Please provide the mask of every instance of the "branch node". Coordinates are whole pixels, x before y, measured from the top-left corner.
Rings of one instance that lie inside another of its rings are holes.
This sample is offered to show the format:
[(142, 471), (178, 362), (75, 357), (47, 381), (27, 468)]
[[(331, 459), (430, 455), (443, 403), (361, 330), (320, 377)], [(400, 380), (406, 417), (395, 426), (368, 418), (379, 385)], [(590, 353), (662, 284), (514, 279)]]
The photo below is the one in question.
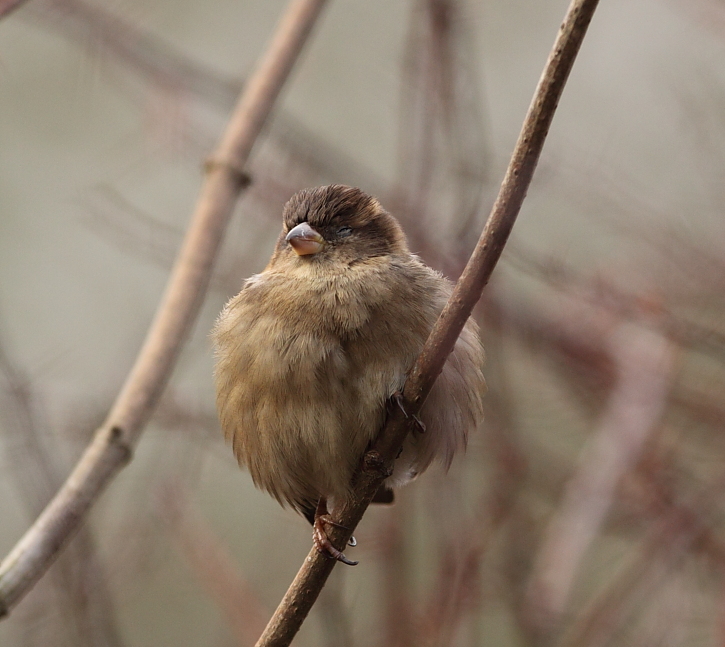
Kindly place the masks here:
[(240, 190), (247, 188), (252, 182), (252, 177), (239, 165), (235, 161), (217, 156), (208, 156), (204, 162), (203, 167), (205, 174), (210, 174), (215, 170), (220, 169), (232, 175), (238, 183)]
[(131, 446), (125, 437), (124, 430), (118, 425), (111, 427), (109, 439), (110, 444), (114, 446), (122, 452), (121, 463), (123, 466), (131, 461), (133, 455), (133, 451)]
[(370, 450), (365, 454), (363, 462), (363, 469), (367, 472), (377, 472), (384, 478), (388, 477), (392, 474), (393, 470), (392, 466), (386, 465), (386, 464), (381, 454), (376, 450)]

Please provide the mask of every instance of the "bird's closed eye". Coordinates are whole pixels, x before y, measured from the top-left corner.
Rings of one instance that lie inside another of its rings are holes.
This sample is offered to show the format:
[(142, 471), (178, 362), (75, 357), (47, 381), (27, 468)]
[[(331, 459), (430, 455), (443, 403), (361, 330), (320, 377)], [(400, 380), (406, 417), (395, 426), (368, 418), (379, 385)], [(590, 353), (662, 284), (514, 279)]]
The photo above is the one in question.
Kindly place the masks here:
[(344, 227), (339, 228), (336, 233), (337, 236), (343, 238), (348, 236), (352, 234), (352, 228), (348, 226), (344, 226)]

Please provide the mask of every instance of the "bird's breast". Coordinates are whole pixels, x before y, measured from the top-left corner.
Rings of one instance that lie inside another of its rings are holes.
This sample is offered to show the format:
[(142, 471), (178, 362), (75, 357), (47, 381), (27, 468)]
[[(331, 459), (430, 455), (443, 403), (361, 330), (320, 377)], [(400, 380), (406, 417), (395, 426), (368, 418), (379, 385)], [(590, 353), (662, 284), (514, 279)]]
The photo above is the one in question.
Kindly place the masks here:
[(217, 352), (217, 402), (224, 434), (232, 443), (239, 462), (247, 466), (256, 483), (282, 500), (291, 501), (291, 491), (342, 493), (358, 460), (383, 423), (387, 398), (401, 387), (431, 325), (434, 314), (420, 309), (424, 299), (393, 273), (352, 270), (324, 277), (311, 270), (257, 276), (224, 308), (213, 334)]

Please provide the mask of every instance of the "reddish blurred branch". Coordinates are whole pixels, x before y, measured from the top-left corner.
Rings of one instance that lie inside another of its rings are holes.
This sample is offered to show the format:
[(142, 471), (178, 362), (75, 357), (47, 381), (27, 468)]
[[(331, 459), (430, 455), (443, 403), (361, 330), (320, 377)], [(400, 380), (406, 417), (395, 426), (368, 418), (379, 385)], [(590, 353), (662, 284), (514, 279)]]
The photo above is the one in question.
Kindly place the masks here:
[[(476, 67), (478, 58), (473, 43), (473, 22), (467, 14), (467, 4), (459, 0), (417, 0), (413, 5), (403, 67), (398, 174), (396, 187), (390, 200), (397, 217), (401, 220), (412, 248), (424, 252), (426, 259), (450, 276), (458, 276), (468, 256), (483, 215), (481, 207), (490, 178), (488, 173), (490, 153), (486, 133), (487, 121), (478, 92), (480, 75)], [(428, 227), (435, 227), (438, 233), (434, 244), (427, 238)]]
[(593, 437), (581, 455), (578, 467), (566, 487), (561, 505), (548, 527), (538, 555), (528, 593), (530, 620), (535, 631), (545, 635), (556, 629), (567, 608), (577, 572), (588, 548), (598, 534), (615, 499), (618, 485), (640, 458), (645, 444), (656, 427), (666, 406), (674, 365), (673, 345), (658, 332), (633, 324), (626, 323), (618, 326), (608, 337), (605, 343), (614, 362), (616, 379), (600, 421)]
[(108, 5), (80, 0), (35, 0), (24, 10), (33, 21), (67, 37), (72, 42), (94, 42), (99, 54), (110, 57), (143, 78), (166, 89), (201, 98), (226, 110), (232, 110), (242, 90), (242, 81), (221, 74), (168, 45), (121, 14), (113, 12)]
[[(372, 450), (367, 453), (363, 465), (354, 478), (353, 496), (348, 500), (335, 521), (341, 525), (330, 533), (331, 542), (341, 547), (346, 544), (378, 488), (387, 475), (409, 429), (409, 420), (402, 412), (403, 408), (410, 414), (418, 413), (481, 294), (502, 252), (527, 192), (560, 97), (599, 0), (572, 0), (527, 114), (498, 196), (476, 247), (405, 385), (403, 396), (403, 407), (394, 409)], [(335, 564), (313, 548), (309, 554), (257, 644), (258, 647), (282, 647), (290, 644), (324, 585)]]
[(0, 19), (10, 13), (21, 5), (26, 0), (0, 0)]
[(130, 460), (133, 448), (161, 395), (201, 304), (225, 229), (239, 195), (248, 182), (245, 169), (250, 152), (324, 4), (324, 0), (292, 0), (255, 72), (248, 82), (217, 149), (207, 163), (205, 179), (191, 223), (148, 335), (132, 369), (107, 418), (64, 485), (0, 566), (0, 615), (6, 614), (43, 574), (81, 523), (92, 504), (116, 473)]
[(158, 505), (158, 513), (164, 521), (180, 552), (202, 587), (216, 603), (239, 646), (251, 645), (264, 627), (267, 612), (248, 583), (243, 579), (228, 549), (214, 534), (181, 486), (170, 485), (161, 490)]
[[(140, 99), (147, 108), (150, 95), (157, 95), (165, 101), (171, 100), (185, 113), (191, 99), (228, 114), (234, 107), (245, 80), (227, 75), (191, 56), (108, 5), (84, 0), (35, 0), (25, 7), (21, 15), (35, 24), (65, 38), (72, 44), (91, 44), (90, 53), (101, 61), (122, 69), (144, 84)], [(255, 156), (255, 164), (253, 192), (263, 193), (272, 181), (282, 184), (285, 201), (290, 192), (286, 184), (295, 177), (300, 169), (330, 175), (338, 174), (341, 170), (375, 183), (376, 179), (370, 177), (370, 170), (362, 168), (357, 160), (327, 145), (281, 107), (276, 112), (274, 127), (267, 138), (279, 152), (281, 157), (288, 157), (295, 172), (265, 169), (263, 183), (259, 157)], [(207, 148), (206, 126), (197, 120), (191, 128), (187, 127), (185, 137)], [(162, 121), (168, 127), (169, 112), (164, 110)], [(133, 94), (131, 87), (122, 82), (124, 92)], [(292, 191), (300, 187), (293, 184)], [(121, 78), (112, 74), (110, 78)]]
[(591, 601), (558, 643), (564, 647), (583, 645), (597, 647), (612, 644), (612, 638), (632, 616), (643, 600), (660, 590), (692, 552), (704, 551), (719, 567), (722, 556), (722, 549), (719, 541), (713, 538), (712, 515), (725, 482), (723, 476), (687, 501), (672, 501), (663, 506), (645, 538), (620, 570), (614, 580), (601, 594)]
[[(65, 640), (79, 647), (102, 645), (109, 647), (118, 647), (123, 644), (114, 613), (113, 598), (108, 586), (103, 561), (98, 554), (91, 528), (85, 527), (79, 530), (76, 540), (66, 553), (62, 555), (46, 579), (45, 596), (41, 593), (30, 606), (49, 617), (46, 623), (56, 637), (65, 636)], [(13, 361), (4, 344), (0, 339), (0, 419), (11, 456), (4, 474), (12, 478), (31, 518), (37, 516), (62, 483), (63, 472), (57, 440), (44, 433), (48, 425), (44, 403), (28, 375)]]

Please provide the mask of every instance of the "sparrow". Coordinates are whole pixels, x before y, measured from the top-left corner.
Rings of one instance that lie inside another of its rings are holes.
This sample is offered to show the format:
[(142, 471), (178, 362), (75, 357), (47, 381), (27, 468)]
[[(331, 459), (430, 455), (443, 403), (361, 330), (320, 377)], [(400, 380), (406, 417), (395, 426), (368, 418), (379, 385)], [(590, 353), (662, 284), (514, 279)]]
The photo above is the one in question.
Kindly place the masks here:
[[(333, 523), (330, 514), (350, 495), (352, 475), (384, 424), (388, 407), (402, 391), (404, 383), (452, 289), (451, 283), (410, 251), (399, 222), (382, 207), (378, 200), (355, 187), (332, 185), (298, 191), (284, 206), (282, 230), (266, 269), (246, 280), (240, 292), (226, 303), (211, 333), (216, 355), (215, 377), (218, 413), (222, 429), (240, 465), (248, 470), (256, 486), (269, 492), (279, 503), (293, 507), (313, 524), (313, 541), (322, 554), (355, 565), (328, 541), (326, 528)], [(486, 388), (483, 375), (484, 353), (475, 320), (469, 319), (419, 414), (420, 427), (408, 436), (391, 474), (375, 498), (382, 502), (392, 501), (391, 490), (413, 479), (436, 460), (448, 468), (455, 454), (465, 449), (468, 435), (483, 422), (482, 399)]]

